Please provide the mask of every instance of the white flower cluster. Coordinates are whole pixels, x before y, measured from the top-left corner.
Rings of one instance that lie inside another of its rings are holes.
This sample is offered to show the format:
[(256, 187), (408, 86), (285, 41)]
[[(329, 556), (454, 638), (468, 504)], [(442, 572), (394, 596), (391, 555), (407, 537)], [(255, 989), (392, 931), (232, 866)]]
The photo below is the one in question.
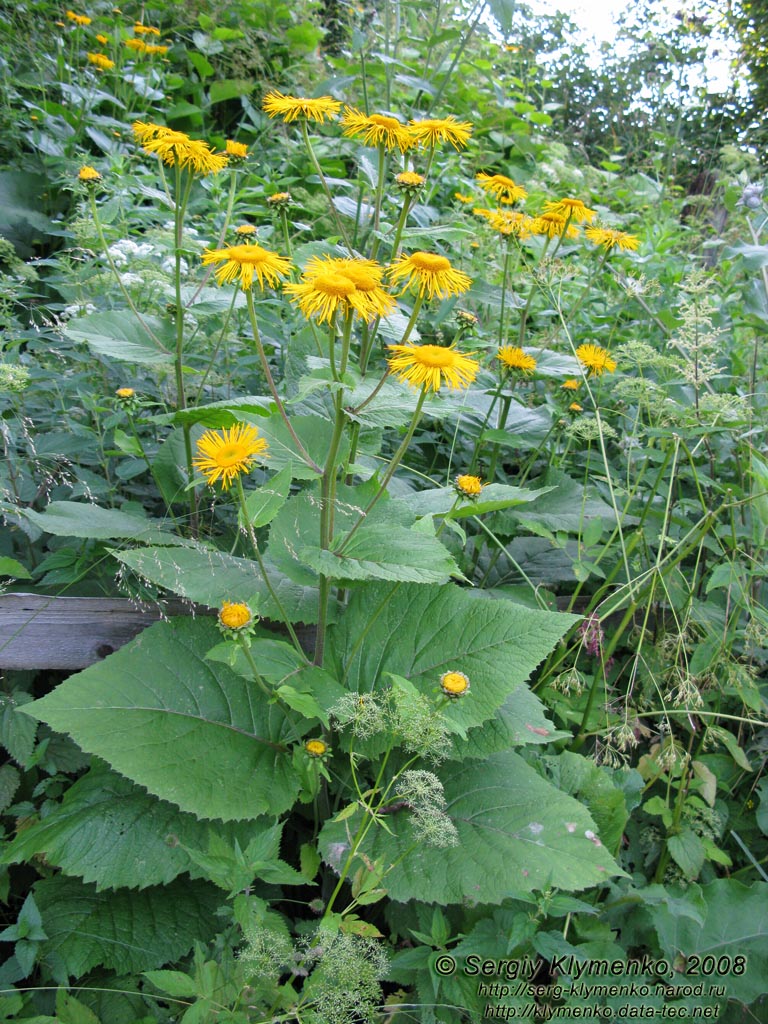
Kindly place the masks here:
[(108, 248), (108, 253), (117, 268), (121, 268), (127, 265), (130, 260), (144, 258), (154, 253), (155, 247), (149, 243), (138, 244), (130, 239), (121, 239)]

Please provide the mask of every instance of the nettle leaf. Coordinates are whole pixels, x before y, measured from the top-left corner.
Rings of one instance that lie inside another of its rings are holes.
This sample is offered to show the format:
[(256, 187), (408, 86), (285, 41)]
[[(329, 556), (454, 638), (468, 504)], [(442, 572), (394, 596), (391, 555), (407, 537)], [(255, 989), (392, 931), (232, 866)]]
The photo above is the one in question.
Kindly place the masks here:
[(288, 745), (296, 732), (281, 709), (267, 704), (254, 686), (220, 662), (206, 660), (206, 653), (221, 639), (215, 623), (204, 619), (181, 619), (158, 623), (101, 662), (71, 677), (47, 696), (24, 707), (24, 712), (71, 736), (85, 750), (107, 761), (114, 769), (158, 796), (201, 818), (252, 819), (264, 814), (278, 814), (291, 807), (299, 788)]
[(137, 540), (147, 543), (178, 544), (184, 543), (179, 537), (167, 530), (163, 521), (149, 520), (138, 514), (105, 508), (87, 502), (55, 501), (50, 503), (42, 513), (29, 509), (19, 510), (28, 520), (45, 532), (57, 536), (97, 539), (110, 539), (123, 538)]
[[(451, 777), (443, 770), (446, 811), (458, 832), (458, 845), (440, 849), (425, 845), (418, 823), (407, 809), (388, 816), (388, 829), (372, 829), (362, 851), (371, 861), (398, 865), (383, 880), (391, 898), (399, 902), (414, 900), (440, 903), (498, 903), (513, 893), (552, 888), (573, 891), (604, 883), (612, 875), (623, 874), (601, 843), (594, 823), (583, 805), (546, 782), (515, 753), (505, 752), (469, 765)], [(348, 834), (354, 834), (359, 824), (359, 810), (347, 822), (328, 822), (320, 835), (320, 848), (326, 861), (333, 857), (332, 844), (348, 843)]]
[[(485, 723), (524, 682), (562, 636), (578, 620), (577, 616), (531, 610), (504, 600), (479, 601), (454, 585), (433, 586), (401, 585), (381, 609), (392, 588), (372, 584), (355, 591), (340, 623), (330, 632), (328, 669), (352, 691), (368, 692), (378, 686), (387, 686), (387, 672), (408, 678), (423, 694), (432, 695), (443, 672), (462, 671), (470, 678), (471, 693), (453, 706), (451, 718), (465, 730)], [(525, 712), (533, 711), (529, 701)]]
[[(12, 864), (30, 860), (36, 854), (44, 853), (47, 862), (60, 868), (65, 874), (81, 877), (85, 882), (95, 883), (97, 891), (113, 888), (144, 888), (168, 883), (183, 872), (197, 875), (185, 847), (206, 848), (210, 826), (166, 801), (159, 800), (102, 764), (97, 763), (67, 790), (60, 804), (43, 819), (25, 828), (6, 846), (0, 863)], [(243, 845), (272, 826), (272, 821), (262, 820), (245, 824), (219, 823), (216, 833), (231, 842), (237, 840)]]
[[(721, 981), (725, 984), (728, 997), (748, 1004), (765, 994), (765, 979), (768, 974), (768, 883), (757, 881), (749, 887), (734, 879), (715, 879), (700, 888), (706, 915), (702, 923), (689, 916), (679, 916), (671, 912), (665, 901), (648, 908), (663, 952), (671, 962), (681, 954), (690, 959), (692, 954), (714, 957), (716, 962), (720, 956), (743, 957), (745, 970), (740, 974), (730, 968)], [(684, 980), (693, 984), (702, 979), (689, 976)]]
[(175, 341), (173, 325), (170, 320), (163, 320), (143, 313), (141, 323), (130, 313), (106, 312), (80, 317), (63, 327), (63, 333), (74, 341), (87, 344), (96, 354), (126, 362), (155, 366), (172, 363)]
[(134, 973), (159, 967), (186, 954), (196, 941), (208, 941), (217, 930), (216, 912), (221, 904), (221, 895), (211, 884), (186, 879), (138, 892), (127, 890), (99, 894), (94, 887), (62, 875), (35, 882), (34, 893), (48, 938), (41, 944), (41, 954), (57, 982), (66, 985), (70, 977), (79, 978), (99, 965), (118, 973)]
[[(220, 609), (223, 600), (247, 602), (264, 618), (283, 621), (283, 613), (269, 593), (258, 563), (252, 560), (237, 557), (200, 545), (190, 545), (171, 549), (164, 547), (150, 547), (128, 551), (112, 551), (115, 557), (147, 580), (193, 602)], [(273, 588), (288, 619), (293, 622), (313, 623), (317, 621), (318, 607), (317, 593), (314, 581), (308, 586), (289, 579), (274, 565), (267, 563), (266, 568)]]

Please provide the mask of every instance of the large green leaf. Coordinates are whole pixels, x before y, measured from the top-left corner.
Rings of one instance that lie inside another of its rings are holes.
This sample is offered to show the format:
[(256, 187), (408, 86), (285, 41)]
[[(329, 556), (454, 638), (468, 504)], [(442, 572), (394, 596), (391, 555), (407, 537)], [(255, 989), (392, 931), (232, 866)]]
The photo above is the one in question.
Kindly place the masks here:
[(458, 519), (509, 508), (537, 500), (542, 492), (518, 487), (499, 484), (492, 484), (484, 487), (478, 499), (474, 501), (464, 500), (455, 508), (457, 493), (455, 489), (450, 487), (437, 488), (417, 492), (403, 499), (407, 506), (419, 515), (435, 514), (444, 515), (451, 511), (451, 518)]
[(35, 900), (42, 916), (47, 939), (41, 945), (41, 954), (57, 981), (65, 985), (70, 977), (80, 977), (99, 965), (119, 973), (134, 973), (158, 967), (187, 953), (195, 941), (207, 941), (217, 930), (215, 913), (221, 902), (221, 894), (211, 885), (199, 881), (175, 880), (168, 885), (140, 891), (124, 890), (99, 894), (94, 887), (62, 875), (38, 881), (34, 887)]
[[(768, 883), (759, 881), (747, 886), (736, 880), (723, 878), (714, 880), (700, 889), (706, 905), (706, 916), (702, 925), (691, 917), (673, 913), (664, 901), (648, 908), (663, 952), (671, 962), (681, 955), (688, 958), (688, 973), (684, 983), (694, 984), (701, 980), (717, 981), (725, 985), (728, 997), (749, 1004), (765, 993), (765, 980), (768, 975)], [(712, 957), (718, 965), (721, 958), (731, 958), (721, 978), (719, 965), (716, 975), (706, 974), (700, 962), (697, 976), (693, 974), (692, 954), (699, 958)], [(736, 969), (734, 957), (743, 957), (742, 968)]]
[[(126, 551), (113, 551), (114, 556), (146, 579), (192, 601), (214, 608), (220, 608), (223, 600), (253, 602), (263, 618), (282, 620), (282, 612), (269, 593), (258, 565), (255, 561), (235, 557), (201, 545), (191, 545), (181, 548), (151, 547)], [(313, 623), (317, 621), (317, 596), (313, 581), (309, 587), (286, 578), (274, 565), (268, 564), (267, 571), (285, 614), (293, 622)]]
[[(294, 479), (315, 479), (320, 475), (308, 465), (280, 415), (274, 412), (269, 418), (258, 423), (259, 430), (269, 444), (269, 467), (277, 470), (290, 465)], [(330, 445), (334, 428), (333, 422), (320, 416), (302, 415), (291, 415), (290, 420), (293, 429), (307, 453), (320, 468), (324, 465)], [(344, 461), (349, 451), (349, 441), (346, 437), (339, 451), (338, 464)]]
[(172, 363), (175, 338), (171, 321), (144, 314), (141, 323), (128, 311), (97, 313), (79, 318), (64, 327), (63, 332), (74, 341), (85, 343), (97, 354), (126, 362), (155, 366)]
[[(622, 873), (596, 835), (596, 827), (583, 805), (546, 782), (515, 753), (507, 752), (491, 756), (485, 763), (472, 763), (453, 775), (443, 772), (447, 811), (458, 833), (458, 845), (442, 849), (426, 846), (409, 810), (401, 810), (387, 817), (388, 829), (372, 829), (363, 852), (370, 858), (395, 867), (382, 882), (393, 900), (447, 903), (498, 903), (516, 892), (557, 888), (572, 892), (603, 883), (611, 876)], [(353, 817), (326, 825), (320, 837), (321, 852), (328, 863), (338, 863), (338, 844), (345, 844), (358, 827), (360, 810)]]
[[(90, 771), (67, 790), (61, 803), (44, 818), (20, 831), (3, 852), (2, 864), (14, 864), (44, 853), (47, 863), (96, 886), (97, 891), (123, 887), (144, 889), (149, 886), (166, 884), (183, 872), (198, 875), (184, 847), (207, 848), (211, 823), (204, 823), (167, 802), (159, 800), (98, 762)], [(271, 827), (271, 820), (243, 824), (217, 823), (216, 833), (230, 842), (237, 839), (244, 847), (254, 835)]]
[(205, 619), (176, 619), (156, 624), (103, 661), (71, 677), (45, 697), (23, 707), (24, 712), (71, 736), (83, 749), (104, 759), (116, 770), (154, 794), (202, 818), (249, 819), (264, 814), (278, 814), (291, 806), (300, 786), (291, 768), (289, 744), (294, 733), (281, 709), (269, 704), (255, 687), (222, 663), (206, 660), (206, 653), (221, 639), (215, 624)]
[(99, 539), (129, 538), (147, 543), (176, 544), (183, 543), (178, 536), (169, 532), (163, 522), (156, 520), (149, 520), (137, 513), (105, 508), (90, 503), (69, 501), (55, 501), (50, 503), (42, 513), (29, 509), (20, 510), (25, 517), (45, 532), (58, 536)]
[(428, 586), (405, 584), (396, 587), (371, 584), (354, 593), (341, 621), (332, 632), (329, 655), (335, 663), (335, 674), (351, 691), (368, 692), (380, 685), (388, 685), (384, 675), (390, 672), (407, 678), (425, 694), (432, 696), (442, 674), (448, 671), (463, 671), (470, 679), (471, 693), (453, 706), (451, 717), (466, 730), (489, 720), (512, 692), (523, 683), (577, 618), (570, 615), (536, 611), (502, 600), (478, 600), (454, 585)]
[[(559, 471), (554, 470), (547, 473), (545, 480), (546, 486), (532, 493), (532, 501), (522, 509), (512, 509), (493, 517), (490, 525), (493, 530), (506, 535), (518, 532), (520, 526), (542, 526), (551, 532), (561, 531), (580, 533), (591, 520), (599, 519), (610, 525), (616, 524), (615, 510), (590, 489)], [(636, 517), (626, 515), (622, 517), (622, 525), (637, 523)]]

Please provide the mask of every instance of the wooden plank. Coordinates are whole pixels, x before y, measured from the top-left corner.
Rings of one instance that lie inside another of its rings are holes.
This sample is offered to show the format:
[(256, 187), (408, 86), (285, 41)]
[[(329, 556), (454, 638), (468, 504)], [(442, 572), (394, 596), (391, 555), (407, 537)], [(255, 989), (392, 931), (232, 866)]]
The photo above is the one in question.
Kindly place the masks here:
[(81, 669), (102, 659), (126, 643), (148, 626), (168, 615), (191, 614), (190, 605), (175, 602), (140, 610), (129, 599), (69, 597), (55, 597), (14, 593), (0, 595), (0, 667), (7, 669), (49, 669), (66, 670)]

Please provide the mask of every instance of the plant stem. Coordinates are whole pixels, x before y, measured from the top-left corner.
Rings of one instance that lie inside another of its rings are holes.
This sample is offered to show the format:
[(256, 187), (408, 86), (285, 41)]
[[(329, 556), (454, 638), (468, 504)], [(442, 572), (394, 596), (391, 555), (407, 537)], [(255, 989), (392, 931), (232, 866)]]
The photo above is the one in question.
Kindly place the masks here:
[(314, 169), (319, 178), (329, 204), (330, 211), (336, 224), (337, 229), (350, 255), (353, 250), (348, 236), (342, 223), (326, 180), (311, 143), (307, 128), (306, 121), (302, 119), (301, 126), (304, 142)]

